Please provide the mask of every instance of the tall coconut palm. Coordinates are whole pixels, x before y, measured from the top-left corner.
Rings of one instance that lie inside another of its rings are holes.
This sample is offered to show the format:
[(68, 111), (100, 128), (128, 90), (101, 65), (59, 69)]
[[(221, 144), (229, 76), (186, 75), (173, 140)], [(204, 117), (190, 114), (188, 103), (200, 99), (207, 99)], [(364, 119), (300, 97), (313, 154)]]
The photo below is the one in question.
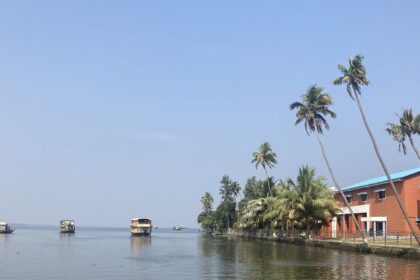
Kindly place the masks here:
[(360, 87), (369, 85), (369, 81), (367, 77), (367, 72), (362, 62), (363, 62), (364, 56), (359, 54), (352, 58), (349, 59), (349, 67), (347, 68), (342, 65), (338, 65), (338, 69), (341, 71), (342, 75), (334, 80), (333, 83), (335, 85), (339, 85), (346, 84), (347, 92), (352, 99), (356, 101), (365, 126), (370, 138), (379, 161), (382, 167), (391, 186), (392, 190), (402, 212), (409, 227), (417, 242), (420, 247), (420, 240), (416, 234), (415, 230), (410, 221), (407, 213), (404, 207), (398, 194), (387, 167), (382, 157), (378, 146), (369, 126), (359, 97), (362, 92)]
[(404, 143), (405, 139), (408, 138), (412, 147), (420, 161), (420, 156), (419, 152), (416, 147), (412, 136), (415, 134), (420, 134), (420, 114), (413, 116), (411, 107), (408, 109), (404, 109), (403, 113), (399, 120), (400, 124), (387, 123), (388, 128), (386, 130), (389, 134), (393, 136), (394, 140), (398, 141), (400, 150), (403, 149), (403, 153), (406, 154), (406, 147)]
[(323, 134), (323, 129), (329, 129), (329, 125), (325, 117), (329, 116), (335, 119), (336, 115), (329, 107), (334, 103), (332, 99), (328, 94), (324, 92), (323, 88), (313, 84), (308, 90), (305, 95), (302, 96), (302, 102), (295, 102), (290, 105), (291, 110), (297, 109), (295, 126), (303, 122), (307, 133), (309, 134), (314, 132), (316, 136), (331, 177), (335, 185), (340, 193), (347, 208), (348, 208), (351, 215), (357, 228), (364, 240), (366, 240), (364, 232), (362, 231), (358, 222), (343, 192), (341, 187), (336, 178), (328, 159), (323, 143), (320, 138), (320, 134)]
[(277, 164), (277, 160), (276, 159), (277, 155), (273, 152), (269, 143), (265, 142), (260, 146), (258, 151), (252, 154), (253, 158), (252, 163), (254, 163), (257, 169), (260, 164), (263, 167), (266, 177), (269, 189), (270, 195), (273, 196), (271, 189), (269, 178), (267, 171), (267, 167), (272, 168)]

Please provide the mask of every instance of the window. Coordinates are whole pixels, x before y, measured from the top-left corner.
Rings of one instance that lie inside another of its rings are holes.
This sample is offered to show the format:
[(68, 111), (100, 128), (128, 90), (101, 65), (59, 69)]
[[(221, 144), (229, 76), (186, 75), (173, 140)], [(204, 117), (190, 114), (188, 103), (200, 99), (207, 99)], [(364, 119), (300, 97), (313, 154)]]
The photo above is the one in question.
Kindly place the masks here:
[(363, 193), (359, 193), (359, 197), (360, 201), (365, 202), (367, 201), (367, 193), (365, 192)]
[(417, 216), (416, 221), (417, 225), (419, 225), (420, 227), (420, 200), (417, 200)]
[(386, 195), (386, 194), (385, 190), (381, 190), (377, 192), (378, 194), (378, 199), (385, 199)]
[(352, 202), (352, 196), (350, 193), (349, 195), (345, 195), (347, 202), (350, 203)]

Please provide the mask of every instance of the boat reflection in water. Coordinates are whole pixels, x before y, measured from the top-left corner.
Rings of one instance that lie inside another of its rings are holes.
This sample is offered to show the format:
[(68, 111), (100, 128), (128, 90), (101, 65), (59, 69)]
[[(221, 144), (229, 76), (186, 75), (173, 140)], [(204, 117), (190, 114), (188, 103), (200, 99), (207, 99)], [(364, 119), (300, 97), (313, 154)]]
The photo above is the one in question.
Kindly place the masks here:
[(134, 255), (138, 254), (140, 251), (151, 245), (151, 240), (153, 239), (149, 236), (131, 236), (131, 254)]

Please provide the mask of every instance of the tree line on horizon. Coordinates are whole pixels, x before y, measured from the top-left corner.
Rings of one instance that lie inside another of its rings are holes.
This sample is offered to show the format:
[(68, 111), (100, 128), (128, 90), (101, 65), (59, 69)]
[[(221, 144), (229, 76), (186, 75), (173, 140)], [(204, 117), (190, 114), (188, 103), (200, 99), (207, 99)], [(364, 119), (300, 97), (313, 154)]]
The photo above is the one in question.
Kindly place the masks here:
[[(273, 168), (277, 162), (277, 155), (273, 152), (269, 143), (263, 143), (257, 152), (253, 153), (252, 163), (263, 168), (266, 177), (265, 180), (258, 180), (254, 177), (247, 180), (243, 193), (244, 197), (240, 202), (236, 204), (236, 198), (241, 189), (239, 183), (231, 180), (226, 174), (222, 179), (220, 190), (222, 200), (216, 210), (213, 210), (214, 199), (208, 191), (201, 199), (203, 210), (198, 217), (198, 221), (203, 229), (210, 233), (216, 231), (221, 233), (233, 227), (245, 229), (278, 228), (285, 230), (297, 230), (305, 232), (306, 239), (310, 237), (310, 232), (328, 224), (334, 216), (338, 215), (339, 207), (334, 198), (334, 192), (327, 186), (323, 177), (317, 177), (315, 169), (307, 166), (302, 166), (295, 182), (289, 178), (285, 180), (276, 180), (268, 175), (267, 168)], [(332, 180), (347, 207), (361, 237), (367, 242), (365, 234), (361, 228), (336, 178), (328, 159), (326, 150), (321, 138), (324, 131), (330, 128), (326, 117), (336, 118), (336, 113), (330, 109), (334, 101), (324, 88), (317, 85), (312, 85), (302, 97), (300, 101), (294, 102), (289, 106), (290, 110), (296, 110), (296, 125), (303, 123), (307, 134), (315, 134)], [(369, 125), (360, 99), (362, 86), (368, 86), (370, 82), (367, 77), (367, 72), (363, 62), (364, 56), (359, 54), (349, 60), (349, 66), (337, 65), (341, 75), (333, 81), (333, 85), (345, 85), (349, 97), (356, 103), (378, 159), (406, 221), (418, 244), (420, 245), (419, 239), (402, 203)], [(413, 135), (420, 135), (420, 114), (413, 114), (412, 109), (407, 107), (399, 118), (399, 123), (386, 123), (386, 130), (398, 144), (399, 151), (407, 154), (406, 139), (408, 141), (420, 161), (420, 156), (413, 139)]]

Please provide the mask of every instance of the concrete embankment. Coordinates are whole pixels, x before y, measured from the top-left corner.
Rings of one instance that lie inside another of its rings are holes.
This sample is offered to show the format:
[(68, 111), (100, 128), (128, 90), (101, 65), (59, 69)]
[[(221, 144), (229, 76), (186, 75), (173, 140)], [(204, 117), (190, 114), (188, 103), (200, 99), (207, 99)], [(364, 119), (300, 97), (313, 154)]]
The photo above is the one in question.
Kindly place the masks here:
[(332, 240), (308, 240), (295, 238), (283, 237), (268, 235), (263, 232), (256, 232), (252, 233), (232, 231), (228, 234), (244, 238), (267, 240), (298, 245), (318, 247), (358, 252), (363, 253), (406, 258), (415, 259), (420, 259), (420, 249), (415, 248), (386, 246), (370, 244), (354, 243), (344, 242)]

